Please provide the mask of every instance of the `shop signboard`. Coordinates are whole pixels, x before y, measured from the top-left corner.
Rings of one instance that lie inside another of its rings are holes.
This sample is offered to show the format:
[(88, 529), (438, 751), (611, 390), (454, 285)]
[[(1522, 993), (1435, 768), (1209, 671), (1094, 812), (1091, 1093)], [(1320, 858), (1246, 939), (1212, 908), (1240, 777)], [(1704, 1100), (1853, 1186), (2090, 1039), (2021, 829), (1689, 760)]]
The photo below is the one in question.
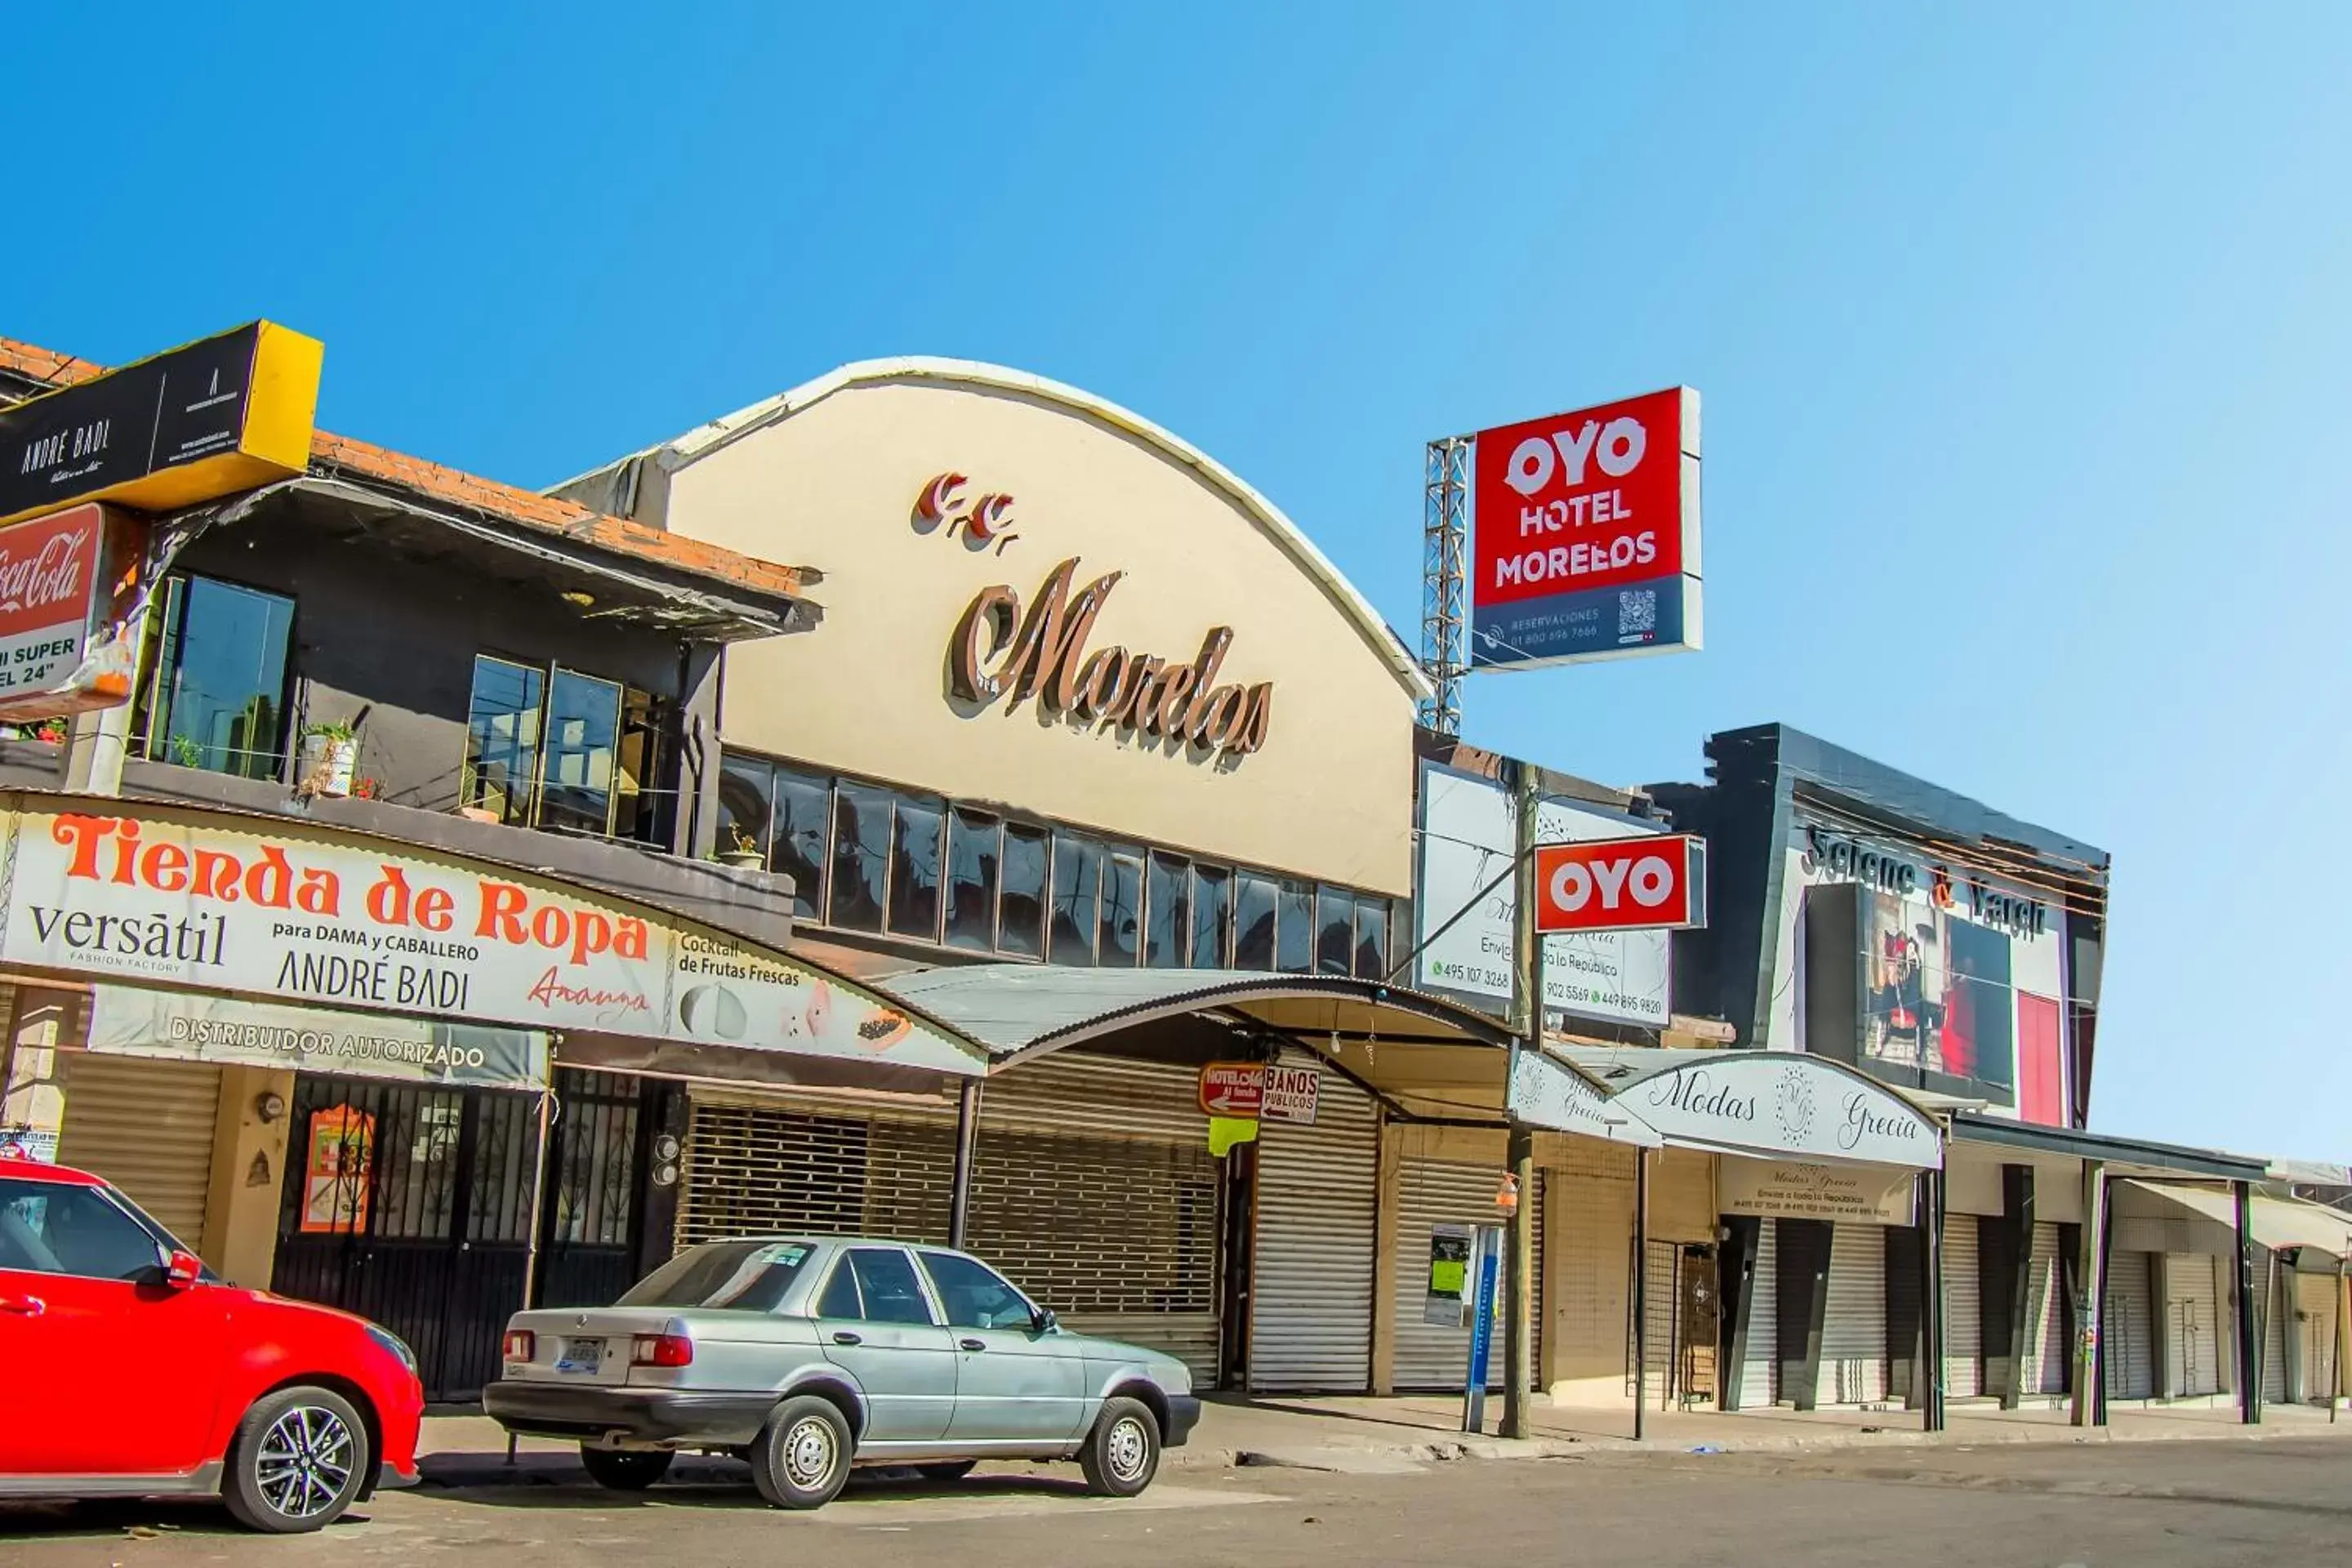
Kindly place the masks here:
[[(1498, 1014), (1510, 1008), (1516, 890), (1506, 872), (1515, 852), (1514, 802), (1509, 793), (1492, 781), (1424, 760), (1420, 770), (1415, 984)], [(1664, 1028), (1671, 1014), (1671, 936), (1664, 931), (1583, 930), (1546, 939), (1543, 988), (1548, 1009), (1577, 1016)], [(1537, 836), (1546, 842), (1612, 840), (1663, 830), (1655, 824), (1558, 798), (1538, 804)]]
[(100, 984), (95, 988), (88, 1031), (88, 1049), (96, 1052), (469, 1087), (541, 1088), (548, 1082), (548, 1035), (542, 1031), (253, 1002), (211, 994)]
[(1725, 1158), (1718, 1164), (1719, 1212), (1762, 1216), (1837, 1220), (1886, 1226), (1910, 1226), (1915, 1220), (1916, 1173), (1910, 1169), (1856, 1165), (1833, 1165)]
[(1616, 1088), (1611, 1099), (1625, 1101), (1670, 1144), (1717, 1150), (1920, 1168), (1941, 1168), (1942, 1131), (1927, 1114), (1852, 1068), (1803, 1054), (1764, 1051), (1696, 1052), (1705, 1059), (1664, 1068)]
[(1, 955), (8, 963), (132, 984), (176, 985), (349, 1009), (767, 1050), (976, 1076), (985, 1063), (960, 1039), (846, 980), (703, 925), (536, 876), (302, 824), (269, 822), (199, 810), (92, 800), (73, 810), (17, 797), (0, 864)]
[(1659, 1147), (1661, 1138), (1634, 1113), (1630, 1104), (1609, 1100), (1578, 1071), (1546, 1056), (1523, 1048), (1514, 1054), (1507, 1108), (1512, 1118), (1528, 1125), (1646, 1147)]
[(0, 409), (0, 525), (85, 500), (110, 500), (145, 510), (167, 510), (208, 500), (307, 469), (323, 349), (318, 341), (268, 321), (257, 321)]
[(128, 701), (137, 661), (136, 612), (142, 602), (138, 569), (145, 531), (143, 524), (111, 508), (91, 502), (0, 529), (0, 721), (33, 720)]
[(1699, 498), (1700, 423), (1698, 394), (1685, 386), (1477, 432), (1473, 457), (1469, 657), (1472, 668), (1522, 668), (1702, 647)]
[(1538, 933), (1549, 935), (1572, 931), (1693, 929), (1706, 924), (1705, 840), (1696, 836), (1648, 834), (1626, 838), (1539, 844), (1535, 850), (1536, 924)]
[(1319, 1073), (1310, 1068), (1257, 1063), (1212, 1063), (1202, 1068), (1199, 1079), (1199, 1103), (1203, 1113), (1213, 1118), (1256, 1120), (1307, 1125), (1315, 1123), (1319, 1100)]

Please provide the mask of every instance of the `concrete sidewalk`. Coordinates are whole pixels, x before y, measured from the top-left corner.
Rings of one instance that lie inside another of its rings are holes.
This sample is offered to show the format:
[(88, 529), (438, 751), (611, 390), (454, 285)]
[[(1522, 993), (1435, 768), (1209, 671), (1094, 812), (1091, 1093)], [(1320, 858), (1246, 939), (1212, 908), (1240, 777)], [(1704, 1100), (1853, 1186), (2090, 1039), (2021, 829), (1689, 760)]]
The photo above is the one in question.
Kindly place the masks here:
[[(2242, 1426), (2233, 1407), (2135, 1405), (2114, 1408), (2107, 1427), (2074, 1428), (2064, 1409), (2047, 1406), (2006, 1412), (1990, 1404), (1953, 1404), (1945, 1434), (1923, 1434), (1916, 1412), (1843, 1409), (1800, 1413), (1784, 1408), (1727, 1415), (1707, 1411), (1647, 1411), (1642, 1441), (1632, 1438), (1633, 1412), (1560, 1407), (1538, 1400), (1531, 1439), (1508, 1441), (1494, 1435), (1502, 1402), (1487, 1400), (1487, 1432), (1474, 1436), (1459, 1431), (1460, 1400), (1453, 1396), (1212, 1397), (1188, 1447), (1168, 1452), (1163, 1464), (1174, 1469), (1264, 1465), (1352, 1473), (1404, 1472), (1431, 1462), (1471, 1458), (1538, 1458), (1606, 1452), (1743, 1452), (2025, 1443), (2095, 1443), (2192, 1439), (2243, 1441), (2352, 1434), (2352, 1417), (2331, 1424), (2323, 1408), (2266, 1406), (2262, 1426)], [(540, 1439), (522, 1439), (509, 1466), (505, 1432), (484, 1415), (428, 1416), (420, 1444), (424, 1476), (436, 1485), (568, 1484), (581, 1478), (575, 1445)], [(700, 1463), (688, 1458), (677, 1473), (690, 1476)]]

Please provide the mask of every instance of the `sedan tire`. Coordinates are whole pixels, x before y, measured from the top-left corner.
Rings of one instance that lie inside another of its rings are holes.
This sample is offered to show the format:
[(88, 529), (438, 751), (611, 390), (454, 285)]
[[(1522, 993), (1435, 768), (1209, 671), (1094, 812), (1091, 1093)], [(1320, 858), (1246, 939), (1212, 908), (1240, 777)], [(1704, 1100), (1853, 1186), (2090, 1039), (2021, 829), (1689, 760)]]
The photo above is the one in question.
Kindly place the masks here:
[(583, 1445), (581, 1451), (582, 1464), (592, 1480), (601, 1488), (620, 1491), (640, 1491), (649, 1488), (665, 1477), (676, 1456), (668, 1450), (637, 1451), (599, 1448)]
[(1078, 1455), (1089, 1491), (1103, 1497), (1132, 1497), (1143, 1491), (1152, 1481), (1160, 1457), (1160, 1427), (1150, 1408), (1139, 1401), (1121, 1396), (1106, 1401)]
[(319, 1530), (342, 1515), (367, 1480), (373, 1462), (366, 1424), (347, 1398), (324, 1387), (299, 1386), (278, 1391), (256, 1403), (241, 1420), (228, 1449), (222, 1497), (230, 1513), (245, 1527), (267, 1533), (300, 1533)]
[(819, 1508), (838, 1494), (848, 1478), (855, 1444), (847, 1421), (833, 1402), (814, 1394), (788, 1398), (776, 1407), (761, 1436), (749, 1450), (754, 1485), (770, 1506), (792, 1510)]

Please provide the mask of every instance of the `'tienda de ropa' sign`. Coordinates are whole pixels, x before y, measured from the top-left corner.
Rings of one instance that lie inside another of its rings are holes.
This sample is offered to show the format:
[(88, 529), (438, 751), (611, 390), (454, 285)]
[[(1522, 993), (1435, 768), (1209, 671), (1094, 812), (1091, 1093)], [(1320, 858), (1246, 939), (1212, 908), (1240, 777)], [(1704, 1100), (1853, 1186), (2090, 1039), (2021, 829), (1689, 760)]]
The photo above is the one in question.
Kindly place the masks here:
[(709, 928), (520, 871), (459, 861), (329, 829), (237, 818), (198, 810), (93, 800), (58, 810), (52, 797), (16, 795), (0, 866), (0, 959), (14, 964), (149, 984), (173, 984), (361, 1010), (761, 1049), (977, 1076), (986, 1064), (972, 1048), (853, 983)]
[(1474, 437), (1469, 656), (1472, 668), (1536, 666), (1702, 647), (1699, 500), (1700, 424), (1698, 394), (1681, 386), (1623, 401), (1481, 431)]
[(1823, 1059), (1796, 1053), (1745, 1050), (1706, 1053), (1704, 1060), (1668, 1067), (1615, 1089), (1611, 1101), (1626, 1103), (1670, 1143), (1686, 1143), (1728, 1152), (1939, 1169), (1943, 1162), (1941, 1131), (1930, 1117), (1865, 1077)]

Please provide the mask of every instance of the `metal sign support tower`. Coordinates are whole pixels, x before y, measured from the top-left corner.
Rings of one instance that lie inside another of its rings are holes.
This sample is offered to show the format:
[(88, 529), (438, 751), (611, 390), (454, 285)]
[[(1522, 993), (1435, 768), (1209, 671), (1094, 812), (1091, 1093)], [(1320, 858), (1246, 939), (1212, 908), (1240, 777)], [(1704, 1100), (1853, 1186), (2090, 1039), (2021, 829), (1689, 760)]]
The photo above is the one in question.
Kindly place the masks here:
[(1460, 682), (1466, 670), (1466, 562), (1469, 501), (1469, 466), (1473, 442), (1469, 437), (1449, 437), (1427, 444), (1424, 461), (1424, 552), (1420, 660), (1436, 690), (1418, 706), (1421, 725), (1446, 736), (1459, 736), (1461, 722)]

